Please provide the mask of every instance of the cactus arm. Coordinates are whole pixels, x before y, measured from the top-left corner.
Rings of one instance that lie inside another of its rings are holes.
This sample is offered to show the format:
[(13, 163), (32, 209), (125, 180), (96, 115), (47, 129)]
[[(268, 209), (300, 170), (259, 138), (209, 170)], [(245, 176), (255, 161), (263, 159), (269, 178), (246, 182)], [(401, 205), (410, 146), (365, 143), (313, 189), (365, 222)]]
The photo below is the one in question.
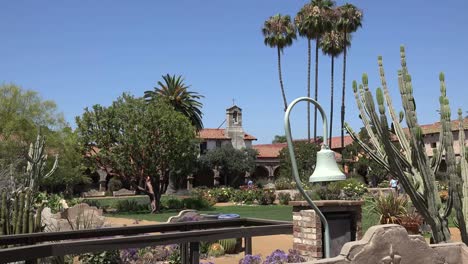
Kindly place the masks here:
[(53, 166), (49, 172), (44, 176), (43, 175), (43, 179), (45, 179), (51, 176), (55, 172), (58, 167), (58, 154), (57, 156), (56, 154), (55, 159)]
[(465, 146), (465, 133), (464, 120), (462, 116), (462, 110), (458, 109), (459, 132), (459, 138), (460, 158), (460, 162), (462, 182), (463, 198), (463, 216), (464, 214), (465, 218), (468, 217), (468, 163), (466, 159), (467, 158), (467, 154)]
[(370, 157), (374, 160), (380, 165), (388, 171), (390, 171), (390, 168), (386, 160), (380, 154), (380, 153), (373, 150), (366, 144), (361, 140), (360, 140), (358, 136), (346, 122), (345, 124), (345, 128), (353, 140), (357, 142)]
[[(369, 120), (368, 120), (366, 112), (361, 101), (363, 97), (360, 97), (358, 90), (356, 81), (354, 81), (353, 84), (353, 91), (355, 99), (357, 105), (365, 128), (369, 136), (371, 144), (381, 153), (383, 153), (382, 148), (381, 150), (381, 145), (375, 135), (370, 124)], [(359, 89), (362, 90), (362, 88)]]
[(386, 80), (383, 65), (382, 58), (380, 55), (378, 58), (379, 71), (382, 87), (384, 93), (385, 99), (389, 113), (393, 121), (393, 125), (395, 130), (395, 135), (396, 135), (401, 146), (403, 150), (407, 160), (410, 160), (411, 154), (411, 150), (410, 145), (402, 127), (400, 123), (400, 117), (396, 115), (395, 109), (394, 109), (391, 97), (390, 96)]

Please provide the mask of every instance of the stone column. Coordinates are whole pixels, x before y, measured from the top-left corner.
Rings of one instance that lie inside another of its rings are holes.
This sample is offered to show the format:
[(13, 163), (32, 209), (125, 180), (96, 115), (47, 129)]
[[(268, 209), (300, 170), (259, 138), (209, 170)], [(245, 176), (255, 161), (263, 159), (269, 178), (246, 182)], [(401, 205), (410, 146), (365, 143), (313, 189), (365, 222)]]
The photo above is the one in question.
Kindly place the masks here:
[(214, 186), (217, 187), (220, 185), (220, 172), (218, 167), (215, 167), (215, 169), (213, 169), (214, 177)]
[(244, 179), (244, 183), (246, 186), (251, 178), (251, 176), (250, 172), (245, 172)]
[(106, 191), (106, 182), (107, 172), (101, 169), (98, 169), (97, 172), (99, 176), (99, 191), (104, 192)]
[(193, 180), (194, 178), (192, 174), (191, 174), (187, 176), (187, 190), (190, 191), (193, 189)]

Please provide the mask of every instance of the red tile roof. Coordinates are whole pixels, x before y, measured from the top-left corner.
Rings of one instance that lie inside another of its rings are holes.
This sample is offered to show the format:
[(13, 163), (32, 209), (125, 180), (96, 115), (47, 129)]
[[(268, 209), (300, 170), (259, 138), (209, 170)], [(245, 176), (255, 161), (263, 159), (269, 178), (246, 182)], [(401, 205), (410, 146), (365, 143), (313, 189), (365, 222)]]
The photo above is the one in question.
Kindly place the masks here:
[[(201, 130), (200, 129), (198, 137), (202, 139), (216, 139), (229, 140), (230, 138), (225, 133), (225, 129), (216, 129), (206, 128)], [(258, 139), (249, 134), (245, 133), (244, 138), (246, 140), (256, 140)]]
[(276, 143), (274, 144), (265, 144), (253, 145), (252, 147), (258, 151), (258, 158), (276, 158), (279, 156), (279, 152), (288, 145), (285, 143)]
[[(288, 145), (286, 143), (276, 143), (272, 144), (263, 144), (253, 145), (252, 147), (258, 151), (258, 158), (276, 158), (279, 156), (279, 152)], [(341, 144), (341, 137), (339, 136), (337, 137), (333, 137), (332, 140), (332, 150), (335, 150), (340, 148)], [(345, 136), (344, 139), (344, 145), (346, 146), (350, 144), (352, 144), (353, 140), (350, 136)], [(341, 159), (341, 154), (335, 152), (335, 157), (338, 159), (336, 160)], [(299, 141), (308, 141), (305, 139), (303, 140), (296, 140)]]

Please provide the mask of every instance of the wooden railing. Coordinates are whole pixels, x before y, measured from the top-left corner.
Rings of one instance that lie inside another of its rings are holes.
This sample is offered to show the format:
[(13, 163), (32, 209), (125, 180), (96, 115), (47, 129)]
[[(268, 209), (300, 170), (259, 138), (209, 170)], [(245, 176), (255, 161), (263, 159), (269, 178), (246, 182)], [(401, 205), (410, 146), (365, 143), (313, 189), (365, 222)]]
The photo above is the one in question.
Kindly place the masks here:
[(182, 263), (199, 263), (199, 245), (201, 241), (214, 241), (229, 238), (244, 238), (244, 254), (252, 254), (252, 237), (282, 234), (292, 234), (293, 226), (291, 222), (246, 218), (237, 219), (211, 220), (194, 222), (168, 223), (152, 225), (84, 230), (27, 234), (0, 236), (0, 263), (6, 263), (25, 260), (30, 260), (53, 256), (75, 255), (91, 252), (132, 248), (140, 248), (159, 245), (180, 244)]

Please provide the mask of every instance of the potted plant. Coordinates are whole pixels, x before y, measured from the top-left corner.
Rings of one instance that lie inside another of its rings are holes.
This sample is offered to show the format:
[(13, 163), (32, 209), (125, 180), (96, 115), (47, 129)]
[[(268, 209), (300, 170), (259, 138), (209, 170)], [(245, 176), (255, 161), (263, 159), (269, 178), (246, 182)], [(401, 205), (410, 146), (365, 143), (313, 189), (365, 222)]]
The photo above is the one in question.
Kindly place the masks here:
[(399, 217), (400, 226), (401, 225), (407, 230), (408, 234), (419, 234), (420, 226), (422, 225), (423, 221), (423, 220), (422, 216), (418, 213), (414, 211), (409, 213), (404, 214)]

